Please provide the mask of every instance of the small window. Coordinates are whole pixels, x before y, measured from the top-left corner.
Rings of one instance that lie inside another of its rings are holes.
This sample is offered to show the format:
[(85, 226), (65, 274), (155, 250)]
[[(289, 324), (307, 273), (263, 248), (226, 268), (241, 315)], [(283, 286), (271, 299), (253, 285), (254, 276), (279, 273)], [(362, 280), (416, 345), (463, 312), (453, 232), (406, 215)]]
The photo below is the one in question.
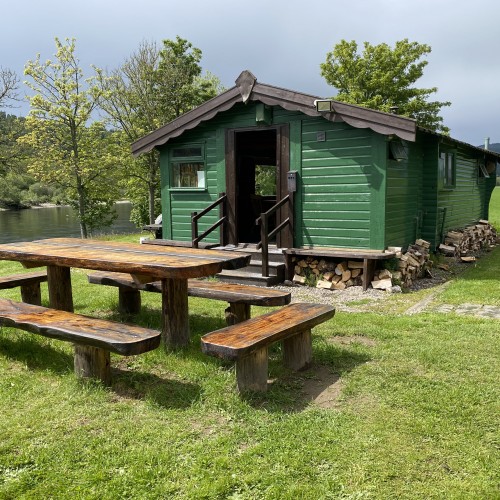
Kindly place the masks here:
[(197, 146), (191, 146), (179, 148), (172, 149), (172, 158), (181, 158), (198, 157), (202, 157), (202, 149), (201, 145)]
[(205, 189), (206, 185), (205, 170), (205, 164), (202, 145), (190, 145), (172, 149), (171, 154), (171, 188), (201, 189)]
[(441, 151), (439, 159), (439, 167), (440, 179), (442, 188), (446, 189), (450, 189), (455, 187), (455, 153), (448, 151)]

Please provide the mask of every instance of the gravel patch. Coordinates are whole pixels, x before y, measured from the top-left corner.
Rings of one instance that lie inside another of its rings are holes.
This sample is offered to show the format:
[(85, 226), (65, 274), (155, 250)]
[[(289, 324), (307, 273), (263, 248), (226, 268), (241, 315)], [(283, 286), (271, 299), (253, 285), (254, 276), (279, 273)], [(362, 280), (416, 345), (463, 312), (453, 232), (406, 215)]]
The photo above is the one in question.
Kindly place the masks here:
[(364, 292), (361, 286), (352, 286), (342, 290), (332, 290), (320, 289), (306, 286), (281, 284), (274, 287), (274, 288), (290, 292), (292, 298), (292, 302), (309, 302), (327, 304), (335, 306), (337, 310), (341, 310), (355, 312), (355, 303), (364, 304), (386, 300), (391, 296), (391, 292), (369, 288)]
[[(361, 312), (366, 310), (366, 306), (386, 301), (395, 293), (401, 292), (400, 288), (396, 286), (391, 290), (381, 290), (369, 288), (364, 292), (361, 286), (352, 286), (342, 290), (330, 290), (317, 288), (285, 282), (284, 284), (277, 285), (273, 288), (291, 292), (292, 302), (310, 302), (334, 305), (338, 311)], [(437, 287), (447, 282), (468, 268), (472, 264), (461, 262), (453, 258), (443, 258), (443, 264), (430, 269), (424, 277), (416, 280), (406, 291), (410, 292)], [(429, 304), (423, 304), (420, 309), (424, 309)], [(439, 293), (438, 287), (435, 293)], [(434, 297), (430, 297), (430, 303)]]

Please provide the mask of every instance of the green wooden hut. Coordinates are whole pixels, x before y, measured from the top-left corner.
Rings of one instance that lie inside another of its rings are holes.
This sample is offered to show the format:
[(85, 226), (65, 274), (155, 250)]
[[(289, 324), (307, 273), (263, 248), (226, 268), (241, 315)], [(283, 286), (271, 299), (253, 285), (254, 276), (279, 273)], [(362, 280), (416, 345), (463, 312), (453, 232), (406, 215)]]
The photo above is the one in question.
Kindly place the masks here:
[[(205, 242), (218, 242), (222, 235), (225, 243), (235, 245), (254, 243), (261, 239), (255, 220), (264, 212), (291, 193), (293, 199), (268, 219), (270, 229), (284, 223), (289, 215), (293, 225), (287, 225), (277, 236), (277, 246), (284, 248), (326, 248), (370, 252), (382, 251), (389, 246), (407, 246), (419, 238), (428, 240), (433, 248), (438, 246), (446, 232), (488, 218), (488, 205), (496, 180), (496, 166), (500, 155), (418, 127), (413, 119), (334, 101), (322, 101), (317, 97), (261, 83), (247, 70), (238, 77), (234, 87), (137, 141), (131, 148), (136, 156), (157, 147), (161, 158), (163, 239), (188, 242), (193, 238), (192, 212), (199, 213), (225, 193), (225, 223), (205, 238)], [(217, 208), (199, 220), (198, 235), (220, 219)]]

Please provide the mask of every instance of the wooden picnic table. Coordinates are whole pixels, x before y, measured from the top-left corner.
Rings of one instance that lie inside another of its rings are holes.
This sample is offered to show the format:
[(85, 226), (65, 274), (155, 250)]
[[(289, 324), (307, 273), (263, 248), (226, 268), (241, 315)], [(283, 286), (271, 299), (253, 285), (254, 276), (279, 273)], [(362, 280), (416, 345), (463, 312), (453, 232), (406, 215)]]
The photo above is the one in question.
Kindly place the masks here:
[(234, 252), (192, 248), (102, 241), (98, 240), (73, 238), (55, 238), (28, 242), (0, 244), (0, 260), (20, 261), (26, 268), (47, 266), (48, 285), (50, 306), (55, 309), (73, 312), (73, 303), (70, 272), (70, 267), (104, 271), (129, 273), (138, 284), (161, 280), (162, 285), (162, 339), (166, 347), (178, 347), (187, 345), (189, 341), (188, 298), (188, 279), (210, 276), (219, 273), (222, 269), (243, 267), (247, 265), (250, 259), (250, 255)]

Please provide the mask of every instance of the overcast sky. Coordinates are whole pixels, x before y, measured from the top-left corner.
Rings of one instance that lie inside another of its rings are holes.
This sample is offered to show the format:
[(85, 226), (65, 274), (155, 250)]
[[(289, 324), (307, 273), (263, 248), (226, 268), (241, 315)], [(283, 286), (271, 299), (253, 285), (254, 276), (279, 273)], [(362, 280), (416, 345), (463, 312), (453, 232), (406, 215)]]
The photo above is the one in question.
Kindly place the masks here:
[[(432, 49), (423, 78), (416, 83), (420, 87), (439, 87), (434, 99), (452, 102), (452, 106), (443, 110), (442, 114), (453, 138), (477, 145), (482, 144), (486, 136), (491, 137), (491, 142), (500, 142), (500, 99), (498, 89), (500, 70), (499, 30), (500, 4), (498, 0), (263, 0), (86, 0), (78, 3), (65, 0), (2, 0), (0, 28), (0, 66), (16, 71), (21, 78), (25, 63), (40, 53), (42, 60), (52, 58), (55, 51), (54, 37), (76, 39), (77, 56), (88, 75), (92, 73), (91, 64), (110, 69), (117, 67), (145, 40), (159, 42), (181, 36), (203, 51), (202, 66), (219, 77), (225, 87), (230, 88), (242, 70), (249, 69), (262, 82), (324, 97), (332, 97), (337, 92), (321, 78), (319, 66), (333, 46), (342, 39), (375, 44), (383, 42), (392, 45), (403, 38), (430, 45)], [(27, 107), (19, 109), (16, 114), (26, 115)]]

